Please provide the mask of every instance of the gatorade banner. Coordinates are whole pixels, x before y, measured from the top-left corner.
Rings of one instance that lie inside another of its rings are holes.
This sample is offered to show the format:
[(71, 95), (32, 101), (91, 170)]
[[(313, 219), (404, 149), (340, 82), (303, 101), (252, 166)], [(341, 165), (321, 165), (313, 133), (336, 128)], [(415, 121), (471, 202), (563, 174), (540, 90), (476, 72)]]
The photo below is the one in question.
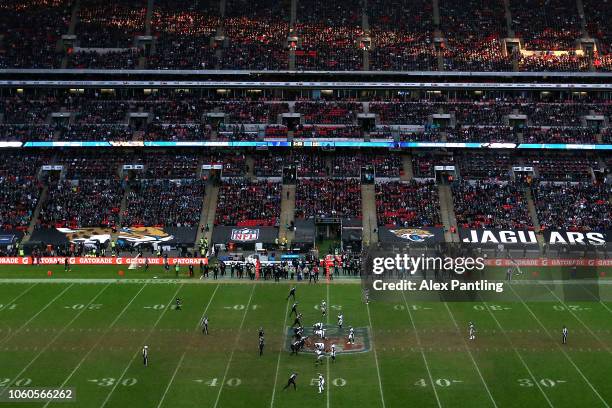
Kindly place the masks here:
[[(143, 266), (148, 258), (149, 265), (164, 265), (164, 258), (158, 257), (151, 257), (147, 258), (141, 257), (136, 258), (132, 257), (68, 257), (68, 262), (73, 265), (129, 265), (133, 263)], [(0, 257), (0, 265), (31, 265), (31, 263), (45, 265), (63, 265), (65, 261), (66, 257), (43, 257), (34, 259), (31, 257)], [(209, 263), (207, 258), (176, 258), (167, 258), (170, 265), (198, 265), (201, 261), (205, 264)]]

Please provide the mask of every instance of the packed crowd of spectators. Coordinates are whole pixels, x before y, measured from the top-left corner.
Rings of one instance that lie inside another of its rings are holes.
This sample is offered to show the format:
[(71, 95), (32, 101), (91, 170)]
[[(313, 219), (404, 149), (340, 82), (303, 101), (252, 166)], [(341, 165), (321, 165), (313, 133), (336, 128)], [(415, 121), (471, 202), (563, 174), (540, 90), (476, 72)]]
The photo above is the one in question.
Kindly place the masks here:
[(39, 125), (17, 124), (13, 124), (11, 125), (0, 125), (0, 140), (5, 141), (49, 141), (53, 140), (55, 134), (56, 128), (50, 125)]
[(470, 152), (465, 154), (454, 156), (461, 174), (464, 179), (476, 179), (485, 180), (489, 179), (502, 180), (509, 180), (511, 175), (511, 168), (514, 163), (512, 157), (507, 153), (501, 153), (499, 152), (493, 153)]
[(146, 132), (145, 139), (151, 141), (197, 141), (210, 140), (212, 129), (208, 126), (204, 126), (197, 124), (179, 124), (157, 123), (151, 123), (146, 128)]
[(517, 142), (517, 137), (513, 128), (505, 126), (486, 126), (482, 127), (478, 126), (469, 126), (467, 127), (457, 127), (444, 129), (446, 136), (447, 142), (484, 142), (488, 143), (503, 142)]
[(596, 129), (583, 127), (577, 128), (557, 128), (553, 127), (549, 128), (543, 128), (529, 127), (522, 130), (523, 134), (523, 141), (527, 143), (597, 143), (596, 135), (600, 132)]
[(444, 59), (444, 69), (451, 71), (512, 71), (512, 55), (505, 55), (502, 51), (502, 38), (506, 37), (505, 12), (503, 2), (499, 1), (465, 0), (445, 0), (440, 2), (440, 20), (441, 30), (445, 39), (442, 55)]
[(455, 213), (458, 226), (466, 228), (517, 229), (527, 229), (533, 227), (527, 205), (527, 201), (524, 197), (520, 187), (512, 182), (501, 182), (493, 180), (463, 180), (455, 180), (451, 186), (453, 196)]
[(539, 222), (542, 229), (562, 229), (574, 231), (606, 231), (612, 229), (612, 220), (610, 216), (612, 212), (612, 206), (610, 199), (612, 192), (610, 185), (604, 184), (595, 184), (591, 182), (569, 183), (536, 182), (532, 187), (536, 210)]
[(342, 3), (334, 2), (323, 2), (315, 0), (304, 0), (297, 3), (297, 20), (292, 33), (297, 35), (299, 39), (296, 45), (295, 57), (297, 70), (325, 70), (352, 71), (362, 69), (363, 53), (360, 47), (360, 39), (364, 34), (361, 26), (363, 9), (361, 0), (348, 0)]
[(512, 16), (512, 25), (516, 35), (522, 39), (524, 48), (531, 50), (550, 51), (575, 49), (575, 42), (581, 35), (580, 18), (575, 0), (525, 0), (520, 2), (514, 0), (509, 3)]
[(121, 201), (123, 196), (122, 184), (116, 179), (82, 179), (76, 180), (63, 180), (54, 185), (49, 185), (46, 199), (39, 215), (39, 227), (60, 227), (71, 228), (94, 227), (109, 227), (118, 225)]
[(303, 125), (299, 125), (295, 130), (293, 136), (296, 138), (331, 139), (359, 139), (363, 138), (363, 129), (359, 126), (344, 125), (336, 126), (323, 126)]
[(370, 70), (378, 71), (437, 70), (437, 57), (433, 42), (433, 5), (431, 1), (421, 0), (407, 2), (399, 0), (368, 0), (368, 11), (372, 44), (369, 54)]
[(278, 182), (262, 181), (250, 181), (246, 179), (236, 177), (231, 179), (225, 180), (219, 189), (215, 224), (227, 225), (250, 226), (275, 226), (280, 216), (282, 184)]
[(32, 215), (37, 205), (40, 193), (42, 187), (37, 178), (37, 174), (40, 167), (44, 162), (44, 156), (38, 155), (22, 155), (7, 153), (3, 153), (3, 159), (0, 163), (0, 228), (7, 230), (26, 230), (31, 221)]
[(192, 7), (185, 7), (185, 2), (180, 0), (169, 0), (161, 2), (155, 2), (151, 22), (152, 32), (155, 39), (155, 51), (147, 60), (147, 68), (152, 69), (214, 69), (218, 67), (219, 61), (216, 54), (217, 48), (213, 39), (221, 20), (219, 16), (219, 1), (207, 0), (194, 2)]
[(427, 101), (411, 102), (387, 101), (389, 102), (371, 102), (369, 106), (369, 112), (379, 115), (381, 125), (382, 124), (422, 125), (426, 124), (431, 115), (439, 112), (439, 105)]
[(223, 48), (223, 57), (221, 61), (221, 69), (288, 70), (288, 51), (286, 45), (289, 29), (290, 4), (286, 2), (271, 0), (255, 0), (253, 1), (228, 1), (226, 8), (226, 17), (223, 24), (225, 34), (228, 38), (227, 47)]
[(61, 68), (62, 54), (56, 51), (57, 43), (61, 36), (67, 32), (70, 21), (72, 0), (3, 0), (0, 4), (0, 36), (4, 36), (0, 42), (0, 69), (11, 68)]
[(144, 34), (147, 5), (146, 0), (126, 0), (119, 2), (110, 2), (106, 0), (81, 0), (80, 5), (80, 11), (76, 33), (78, 37), (80, 47), (97, 48), (127, 48), (133, 44), (135, 36)]
[(413, 181), (407, 182), (394, 182), (378, 183), (375, 185), (376, 197), (376, 205), (378, 224), (380, 225), (400, 227), (432, 227), (440, 224), (440, 213), (439, 206), (438, 189), (436, 185), (432, 180), (426, 181)]
[(124, 141), (131, 140), (134, 132), (128, 125), (122, 124), (88, 124), (76, 125), (70, 125), (62, 129), (57, 139), (61, 141)]
[(361, 216), (361, 188), (359, 179), (338, 180), (330, 179), (299, 179), (296, 190), (296, 198), (295, 217), (300, 218), (357, 218)]
[(139, 68), (139, 60), (143, 55), (143, 50), (138, 48), (131, 48), (126, 50), (110, 51), (101, 52), (96, 50), (82, 50), (76, 51), (69, 49), (67, 56), (67, 64), (66, 68), (85, 69), (134, 69)]
[(536, 168), (538, 177), (543, 180), (550, 181), (588, 181), (592, 179), (592, 169), (596, 167), (597, 163), (594, 158), (554, 155), (556, 156), (543, 156), (532, 157), (526, 160), (528, 164)]
[(572, 51), (567, 54), (560, 55), (556, 55), (549, 53), (543, 54), (521, 55), (518, 62), (519, 64), (519, 71), (542, 72), (554, 72), (565, 71), (569, 72), (578, 71), (589, 71), (590, 67), (588, 58), (584, 56), (579, 55)]
[(295, 103), (295, 112), (302, 114), (305, 123), (310, 124), (353, 124), (356, 119), (356, 115), (362, 111), (362, 103), (343, 101), (304, 101)]
[(150, 226), (197, 227), (199, 223), (205, 189), (203, 180), (194, 179), (182, 179), (180, 180), (142, 180), (130, 183), (130, 189), (127, 195), (126, 211), (123, 217), (123, 226)]

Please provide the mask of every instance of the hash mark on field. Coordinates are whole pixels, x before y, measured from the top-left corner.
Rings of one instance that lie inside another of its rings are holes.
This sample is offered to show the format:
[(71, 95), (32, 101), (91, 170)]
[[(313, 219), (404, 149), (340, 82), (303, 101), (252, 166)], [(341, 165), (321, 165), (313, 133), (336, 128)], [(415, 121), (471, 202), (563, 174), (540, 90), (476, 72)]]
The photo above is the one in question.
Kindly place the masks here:
[[(79, 370), (83, 363), (89, 356), (97, 347), (101, 342), (105, 336), (112, 328), (121, 317), (136, 298), (148, 284), (145, 283), (124, 307), (121, 311), (111, 323), (106, 330), (98, 340), (88, 351), (82, 358), (68, 376), (58, 388), (63, 388), (77, 371)], [(44, 406), (43, 408), (47, 407), (51, 401), (50, 399)], [(113, 350), (112, 346), (110, 349)], [(100, 331), (100, 329), (97, 330)]]
[(226, 367), (225, 371), (219, 390), (214, 406), (216, 408), (218, 404), (221, 394), (225, 384), (226, 379), (233, 357), (234, 353), (239, 341), (241, 332), (244, 326), (245, 319), (249, 309), (250, 309), (250, 305), (252, 300), (253, 294), (257, 285), (253, 285), (248, 302), (243, 315), (237, 336), (236, 337), (235, 344), (231, 352), (229, 360)]
[(0, 345), (7, 344), (8, 340), (12, 338), (31, 322), (48, 308), (52, 304), (59, 298), (69, 289), (75, 284), (70, 284), (50, 301), (38, 312), (22, 325), (18, 329), (1, 341), (0, 340)]
[[(107, 404), (118, 385), (123, 378), (130, 367), (135, 358), (139, 354), (140, 350), (138, 349), (132, 357), (121, 374), (118, 379), (115, 383), (100, 407), (103, 408)], [(167, 306), (160, 314), (149, 332), (143, 343), (147, 344), (146, 343), (147, 341), (153, 333), (153, 329), (157, 326), (169, 308)], [(183, 287), (185, 285), (181, 284), (174, 293), (168, 302), (169, 305)]]
[(442, 407), (436, 388), (433, 384), (434, 382), (425, 354), (421, 345), (420, 337), (419, 335), (414, 321), (405, 295), (402, 290), (402, 296), (408, 312), (409, 316), (415, 335), (420, 352), (425, 365), (426, 370), (431, 384), (432, 384), (432, 389), (434, 393), (435, 398), (439, 408), (443, 408)]
[[(38, 353), (34, 357), (14, 378), (18, 378), (44, 353), (66, 330), (87, 308), (83, 308), (65, 325), (59, 333), (50, 340), (42, 350)], [(89, 301), (88, 305), (92, 304), (110, 285), (110, 283), (105, 286)], [(5, 391), (0, 391), (1, 396)], [(5, 390), (9, 388), (7, 387)]]
[[(468, 352), (468, 354), (485, 388), (490, 399), (493, 404), (493, 406), (497, 408), (496, 402), (492, 395), (488, 386), (474, 358), (464, 337), (460, 335)], [(443, 302), (450, 316), (455, 327), (459, 332), (459, 327), (456, 321), (452, 312), (449, 307), (447, 302)]]
[[(602, 397), (597, 390), (571, 358), (563, 348), (556, 342), (557, 348), (561, 351), (585, 382), (591, 389), (598, 398), (603, 402), (604, 406), (610, 408), (609, 404)], [(542, 328), (551, 340), (555, 340), (548, 330), (523, 299), (515, 290), (512, 285), (508, 285), (515, 296), (519, 299), (522, 304), (533, 318)]]
[[(178, 371), (182, 364), (188, 350), (185, 350), (182, 355), (174, 371), (172, 376), (169, 381), (165, 390), (157, 406), (157, 408), (161, 407), (170, 388), (175, 378)], [(202, 315), (196, 324), (194, 331), (198, 329), (202, 320), (206, 315), (210, 305), (219, 287), (219, 284), (217, 284), (206, 306)], [(199, 380), (200, 383), (204, 380)], [(193, 381), (198, 381), (197, 379)], [(185, 329), (186, 331), (189, 329)], [(189, 343), (188, 346), (189, 349)]]

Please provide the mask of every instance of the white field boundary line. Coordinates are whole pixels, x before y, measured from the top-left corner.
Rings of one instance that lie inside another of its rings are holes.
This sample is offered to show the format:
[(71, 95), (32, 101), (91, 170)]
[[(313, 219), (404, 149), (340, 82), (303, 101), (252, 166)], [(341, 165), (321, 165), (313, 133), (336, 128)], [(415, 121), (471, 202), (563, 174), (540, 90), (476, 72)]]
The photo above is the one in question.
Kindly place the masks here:
[(220, 399), (229, 370), (233, 357), (241, 335), (246, 317), (250, 308), (250, 306), (256, 286), (257, 285), (253, 285), (251, 291), (241, 322), (239, 328), (238, 333), (235, 340), (235, 344), (230, 355), (219, 390), (215, 401), (214, 408), (216, 408)]
[(1, 308), (0, 306), (0, 311), (4, 310), (5, 309), (9, 306), (15, 302), (27, 293), (36, 286), (38, 285), (38, 283), (34, 283), (34, 284), (30, 286), (23, 291), (18, 295), (4, 304)]
[(597, 390), (571, 358), (563, 348), (556, 342), (554, 337), (550, 333), (549, 331), (531, 309), (525, 302), (521, 296), (510, 286), (512, 291), (533, 318), (542, 328), (551, 340), (556, 344), (558, 349), (559, 349), (585, 382), (591, 389), (594, 393), (601, 401), (605, 407), (610, 408), (610, 406), (600, 394)]
[[(100, 336), (98, 340), (87, 352), (58, 388), (63, 388), (71, 379), (78, 370), (91, 354), (99, 345), (106, 336), (119, 320), (147, 285), (148, 284), (144, 284), (132, 298), (128, 302), (117, 316), (105, 330)], [(42, 407), (45, 408), (54, 400), (48, 400), (46, 404)]]
[(372, 336), (371, 341), (371, 345), (373, 352), (376, 366), (378, 382), (381, 400), (382, 406), (384, 408), (386, 408), (382, 384), (379, 363), (376, 348), (374, 342), (374, 331), (371, 316), (369, 305), (366, 302), (366, 308), (368, 316), (369, 324), (371, 331)]
[[(329, 356), (326, 359), (326, 380), (327, 384), (326, 391), (326, 407), (329, 408), (330, 406), (330, 390), (331, 386), (330, 367)], [(325, 283), (326, 287), (326, 303), (327, 301), (326, 309), (327, 307), (326, 314), (326, 328), (329, 328), (329, 322), (331, 309), (330, 294), (330, 283), (328, 278)], [(384, 400), (383, 403), (384, 406)]]
[(277, 386), (281, 357), (284, 350), (284, 347), (286, 343), (287, 325), (287, 318), (289, 314), (288, 305), (289, 307), (289, 297), (287, 297), (287, 301), (285, 307), (285, 315), (282, 329), (283, 333), (282, 341), (280, 347), (278, 355), (275, 376), (273, 387), (272, 395), (270, 404), (270, 408), (273, 408), (275, 399), (275, 394)]
[(494, 314), (490, 309), (486, 302), (482, 301), (483, 304), (489, 313), (514, 351), (528, 373), (532, 380), (544, 397), (550, 407), (554, 408), (552, 403), (535, 377), (533, 373), (525, 361), (522, 356), (513, 343), (505, 330), (497, 318)]
[(10, 386), (15, 381), (32, 366), (37, 359), (64, 333), (68, 327), (72, 325), (88, 308), (111, 284), (108, 284), (102, 288), (69, 322), (65, 324), (61, 330), (49, 341), (47, 343), (31, 360), (13, 379), (9, 385), (2, 391), (0, 391), (1, 396)]
[[(172, 375), (157, 406), (159, 408), (162, 406), (167, 394), (173, 383), (179, 369), (181, 367), (185, 357), (188, 350), (189, 344), (183, 352), (179, 361)], [(194, 331), (201, 327), (201, 322), (204, 317), (207, 313), (212, 301), (216, 294), (220, 284), (218, 283), (213, 292), (201, 316), (195, 326)]]
[(65, 288), (57, 295), (51, 300), (40, 310), (23, 324), (16, 330), (12, 334), (8, 336), (0, 342), (0, 346), (5, 344), (12, 338), (19, 333), (30, 323), (37, 317), (42, 313), (52, 304), (59, 298), (69, 289), (74, 285), (72, 284)]
[(461, 338), (467, 352), (478, 374), (492, 403), (495, 408), (497, 408), (497, 404), (486, 382), (476, 361), (473, 356), (468, 344), (460, 329), (456, 320), (453, 313), (448, 305), (448, 302), (444, 302), (445, 307), (448, 312), (460, 338)]
[(431, 386), (432, 386), (433, 391), (438, 407), (441, 408), (442, 406), (433, 379), (430, 368), (425, 355), (417, 329), (405, 295), (402, 290), (402, 297), (403, 297), (406, 309), (408, 312), (409, 316), (415, 335), (416, 340), (427, 372)]
[[(123, 379), (123, 378), (133, 363), (136, 357), (140, 352), (140, 348), (138, 348), (132, 357), (111, 389), (99, 408), (103, 408), (107, 404), (118, 385)], [(180, 285), (173, 294), (169, 301), (166, 303), (167, 307), (162, 311), (152, 327), (149, 330), (149, 332), (143, 342), (143, 344), (147, 344), (146, 343), (153, 333), (153, 331), (157, 326), (163, 317), (170, 308), (170, 306), (173, 300), (182, 288), (184, 285)]]
[(588, 332), (604, 347), (608, 353), (612, 354), (612, 352), (608, 346), (594, 333), (590, 327), (586, 325), (582, 319), (572, 310), (568, 306), (555, 292), (546, 285), (542, 285), (545, 286), (550, 293), (556, 298), (558, 302), (562, 304), (565, 308), (581, 325), (585, 327)]
[[(266, 285), (276, 285), (277, 283), (272, 280), (264, 281), (266, 280), (252, 281), (248, 279), (226, 278), (220, 278), (216, 280), (187, 279), (173, 279), (169, 278), (157, 279), (149, 278), (138, 279), (128, 278), (124, 279), (112, 278), (49, 278), (45, 279), (41, 278), (0, 278), (0, 284), (9, 283), (47, 283), (51, 284), (55, 283), (59, 284), (64, 283), (92, 284), (101, 283), (134, 284), (142, 284), (146, 283), (153, 284), (193, 284), (197, 285), (208, 284), (227, 283), (251, 285), (251, 284)], [(334, 284), (361, 284), (361, 278), (334, 279)], [(297, 283), (298, 286), (306, 283)]]

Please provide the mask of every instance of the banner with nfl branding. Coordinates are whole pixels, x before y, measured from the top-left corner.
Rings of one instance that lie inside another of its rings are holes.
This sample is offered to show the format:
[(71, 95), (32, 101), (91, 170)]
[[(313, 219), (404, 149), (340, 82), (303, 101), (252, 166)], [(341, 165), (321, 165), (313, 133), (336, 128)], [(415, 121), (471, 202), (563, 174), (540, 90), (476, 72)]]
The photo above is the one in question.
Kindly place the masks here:
[(443, 228), (425, 227), (404, 227), (390, 228), (383, 226), (379, 226), (379, 242), (386, 243), (420, 244), (424, 245), (444, 242), (444, 232)]
[(238, 244), (274, 243), (278, 235), (278, 228), (274, 227), (253, 227), (231, 226), (214, 226), (213, 235), (212, 239), (213, 243), (227, 243), (232, 242)]

